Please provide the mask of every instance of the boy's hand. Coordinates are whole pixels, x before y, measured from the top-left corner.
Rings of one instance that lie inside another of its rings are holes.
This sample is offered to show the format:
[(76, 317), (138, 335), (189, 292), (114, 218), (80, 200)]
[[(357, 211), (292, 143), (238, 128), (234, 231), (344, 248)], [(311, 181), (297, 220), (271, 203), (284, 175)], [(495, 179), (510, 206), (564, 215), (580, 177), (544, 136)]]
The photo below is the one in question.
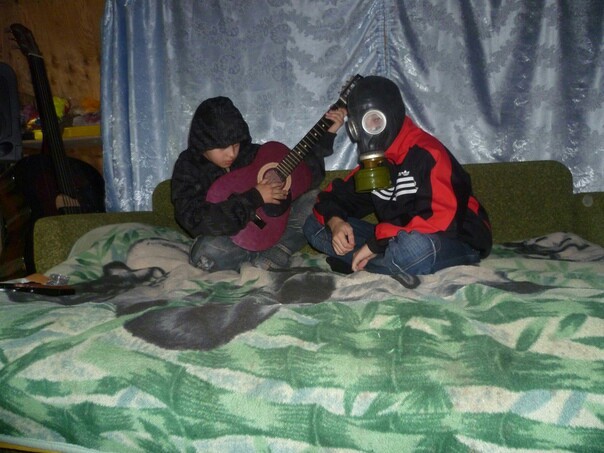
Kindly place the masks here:
[(332, 217), (327, 224), (332, 233), (332, 246), (338, 255), (344, 255), (354, 249), (355, 242), (353, 229), (349, 223), (338, 217)]
[(332, 126), (329, 127), (328, 132), (335, 133), (339, 130), (339, 128), (343, 125), (345, 117), (347, 114), (347, 110), (344, 108), (336, 108), (338, 109), (333, 109), (326, 112), (325, 117), (333, 122)]
[(287, 199), (288, 191), (283, 189), (283, 183), (279, 182), (271, 182), (265, 178), (259, 183), (255, 187), (263, 198), (264, 203), (279, 204), (282, 202), (280, 201)]
[(369, 261), (377, 256), (377, 254), (373, 253), (366, 244), (354, 253), (352, 262), (351, 267), (354, 272), (364, 269), (366, 265)]

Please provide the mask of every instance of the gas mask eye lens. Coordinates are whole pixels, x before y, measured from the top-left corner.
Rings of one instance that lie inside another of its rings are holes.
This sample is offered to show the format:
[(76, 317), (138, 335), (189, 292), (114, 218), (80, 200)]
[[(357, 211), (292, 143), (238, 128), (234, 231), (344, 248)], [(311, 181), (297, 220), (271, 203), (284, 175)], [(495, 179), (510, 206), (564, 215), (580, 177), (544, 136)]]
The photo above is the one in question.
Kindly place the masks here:
[(364, 131), (371, 135), (375, 135), (379, 134), (385, 130), (387, 122), (386, 118), (383, 112), (376, 110), (369, 110), (363, 115), (361, 123)]

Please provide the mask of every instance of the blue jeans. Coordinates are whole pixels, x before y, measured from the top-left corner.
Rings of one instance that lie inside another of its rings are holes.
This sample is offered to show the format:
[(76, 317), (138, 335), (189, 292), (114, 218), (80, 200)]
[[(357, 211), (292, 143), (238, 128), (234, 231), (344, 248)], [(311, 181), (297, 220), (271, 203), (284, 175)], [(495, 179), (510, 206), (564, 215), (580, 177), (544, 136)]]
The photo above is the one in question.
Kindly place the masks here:
[(286, 228), (284, 233), (277, 244), (267, 250), (259, 252), (248, 251), (233, 243), (229, 236), (197, 236), (189, 252), (189, 262), (196, 267), (209, 271), (230, 270), (238, 271), (242, 263), (249, 262), (256, 266), (266, 269), (273, 268), (287, 268), (289, 264), (289, 259), (292, 254), (305, 246), (307, 242), (302, 229), (305, 220), (311, 212), (319, 190), (311, 190), (301, 196), (292, 203)]
[[(370, 272), (389, 275), (398, 275), (402, 274), (417, 275), (431, 274), (444, 268), (457, 265), (475, 264), (480, 261), (479, 252), (460, 240), (448, 237), (442, 233), (426, 234), (415, 232), (400, 231), (397, 236), (392, 238), (383, 254), (379, 254), (367, 263), (365, 269)], [(309, 243), (316, 249), (330, 256), (340, 259), (348, 264), (352, 263), (353, 253), (364, 245), (367, 240), (374, 235), (375, 225), (363, 220), (349, 217), (348, 222), (353, 228), (356, 249), (344, 255), (337, 255), (332, 246), (332, 235), (329, 228), (319, 223), (315, 216), (311, 214), (306, 221), (303, 228), (304, 233)]]

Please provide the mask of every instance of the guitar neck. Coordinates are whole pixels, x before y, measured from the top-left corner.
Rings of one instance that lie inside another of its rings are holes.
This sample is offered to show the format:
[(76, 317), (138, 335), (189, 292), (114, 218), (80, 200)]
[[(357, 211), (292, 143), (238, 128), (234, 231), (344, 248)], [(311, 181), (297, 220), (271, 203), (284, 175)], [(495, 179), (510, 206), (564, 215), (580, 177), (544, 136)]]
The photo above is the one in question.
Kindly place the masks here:
[(43, 133), (44, 144), (48, 146), (50, 154), (55, 170), (60, 191), (66, 195), (75, 196), (75, 190), (70, 183), (72, 179), (69, 174), (69, 168), (63, 142), (60, 131), (59, 122), (54, 105), (53, 98), (45, 67), (43, 56), (30, 53), (27, 56), (32, 78), (37, 107), (40, 117)]
[[(321, 139), (333, 124), (333, 122), (323, 116), (303, 138), (279, 164), (276, 169), (284, 180), (287, 178), (310, 151)], [(333, 108), (338, 108), (346, 105), (343, 99), (341, 98), (334, 104)]]

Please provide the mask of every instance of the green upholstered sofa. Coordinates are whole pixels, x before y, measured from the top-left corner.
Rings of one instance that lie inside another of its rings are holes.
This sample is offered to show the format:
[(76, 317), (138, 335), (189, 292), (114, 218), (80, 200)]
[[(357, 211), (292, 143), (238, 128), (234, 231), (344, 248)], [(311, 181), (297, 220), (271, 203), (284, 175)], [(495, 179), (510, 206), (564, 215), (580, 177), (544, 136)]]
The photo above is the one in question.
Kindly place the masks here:
[[(471, 175), (475, 194), (487, 209), (492, 220), (494, 241), (498, 243), (521, 240), (559, 231), (572, 232), (591, 242), (604, 246), (604, 192), (573, 194), (572, 174), (564, 165), (555, 161), (531, 161), (502, 163), (468, 164), (464, 166)], [(173, 218), (173, 209), (170, 199), (170, 181), (166, 180), (157, 185), (152, 198), (152, 211), (84, 214), (47, 217), (37, 220), (34, 229), (34, 259), (37, 271), (42, 273), (66, 259), (75, 241), (85, 233), (97, 227), (110, 224), (130, 222), (140, 222), (180, 229)], [(347, 171), (329, 171), (323, 186), (335, 177), (345, 175)]]

